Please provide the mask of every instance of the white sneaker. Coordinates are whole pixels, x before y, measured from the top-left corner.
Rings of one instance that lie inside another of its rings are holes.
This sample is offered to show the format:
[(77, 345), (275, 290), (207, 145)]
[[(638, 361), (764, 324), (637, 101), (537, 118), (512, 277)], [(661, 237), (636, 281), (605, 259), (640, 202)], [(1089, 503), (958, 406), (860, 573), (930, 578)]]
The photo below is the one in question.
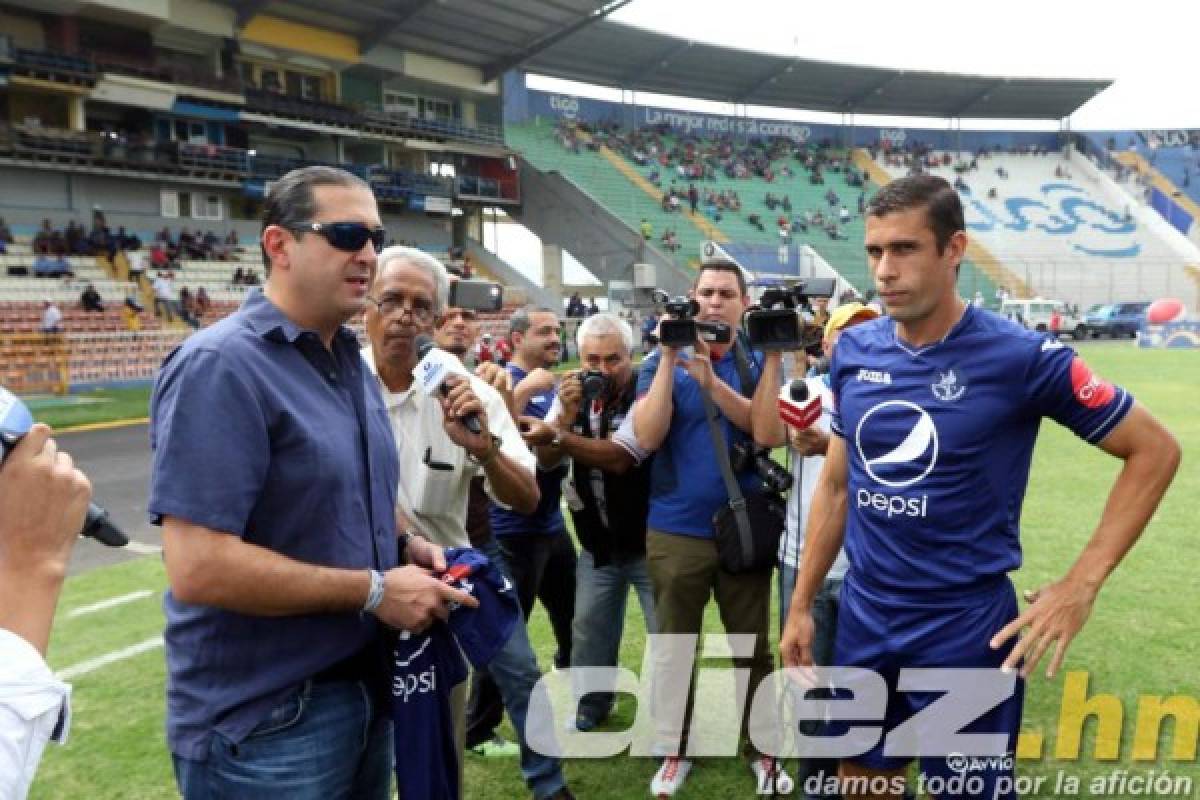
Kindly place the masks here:
[(651, 783), (651, 793), (657, 798), (672, 797), (683, 784), (692, 766), (692, 762), (676, 757), (666, 757)]
[(790, 795), (795, 788), (793, 779), (786, 772), (777, 760), (769, 756), (759, 756), (749, 763), (756, 780), (756, 794), (761, 795)]

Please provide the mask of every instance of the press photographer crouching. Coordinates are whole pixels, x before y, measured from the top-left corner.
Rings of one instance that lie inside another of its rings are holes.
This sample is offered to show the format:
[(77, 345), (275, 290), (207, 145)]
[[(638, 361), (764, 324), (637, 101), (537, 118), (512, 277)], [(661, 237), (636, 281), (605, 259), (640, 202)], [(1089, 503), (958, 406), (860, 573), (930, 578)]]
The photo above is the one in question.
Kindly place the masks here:
[[(520, 420), (526, 442), (536, 447), (539, 460), (545, 466), (554, 466), (566, 457), (571, 463), (571, 477), (564, 490), (581, 547), (576, 576), (576, 602), (573, 626), (572, 667), (616, 667), (630, 587), (636, 590), (648, 633), (655, 632), (653, 594), (646, 566), (646, 526), (650, 489), (650, 464), (647, 453), (637, 444), (630, 412), (636, 395), (636, 383), (632, 365), (633, 332), (627, 322), (610, 313), (598, 313), (582, 321), (575, 336), (584, 370), (571, 373), (560, 384), (558, 396), (545, 421), (523, 416)], [(585, 693), (577, 681), (576, 692), (579, 704), (573, 723), (576, 729), (587, 732), (611, 715), (616, 697), (611, 691)]]
[[(754, 548), (752, 530), (782, 530), (782, 507), (765, 499), (758, 475), (743, 471), (735, 477), (729, 465), (729, 447), (751, 441), (751, 399), (760, 374), (761, 355), (751, 352), (740, 331), (743, 313), (750, 302), (744, 275), (737, 265), (724, 259), (701, 263), (692, 294), (698, 334), (719, 322), (735, 335), (696, 336), (684, 343), (674, 334), (689, 321), (684, 309), (668, 309), (675, 319), (664, 319), (660, 325), (661, 346), (642, 363), (633, 415), (636, 438), (645, 451), (654, 452), (646, 548), (659, 634), (700, 634), (708, 597), (714, 593), (726, 633), (751, 635), (754, 644), (751, 654), (739, 648), (733, 661), (739, 670), (737, 697), (744, 698), (745, 709), (730, 710), (741, 714), (741, 737), (746, 738), (749, 705), (760, 683), (773, 669), (767, 638), (771, 571), (774, 564), (774, 546)], [(655, 646), (655, 745), (665, 758), (651, 785), (652, 795), (675, 795), (691, 769), (686, 759), (691, 687), (680, 676), (691, 675), (695, 651)], [(774, 760), (745, 744), (758, 791), (790, 792), (795, 784)], [(718, 548), (718, 538), (735, 545), (735, 549)], [(759, 518), (750, 526), (748, 516)]]

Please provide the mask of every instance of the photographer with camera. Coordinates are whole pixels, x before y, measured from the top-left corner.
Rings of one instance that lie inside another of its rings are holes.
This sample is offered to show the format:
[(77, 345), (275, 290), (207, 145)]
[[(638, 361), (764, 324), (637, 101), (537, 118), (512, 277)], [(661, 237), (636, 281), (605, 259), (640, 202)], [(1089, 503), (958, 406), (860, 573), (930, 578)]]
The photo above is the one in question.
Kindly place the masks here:
[[(650, 465), (633, 432), (631, 409), (637, 392), (632, 365), (633, 333), (628, 323), (612, 313), (603, 312), (590, 316), (578, 326), (576, 338), (584, 369), (564, 377), (555, 403), (544, 422), (532, 417), (521, 417), (525, 441), (537, 447), (539, 462), (552, 466), (570, 458), (572, 478), (565, 491), (581, 548), (576, 575), (576, 601), (573, 628), (572, 667), (616, 667), (630, 587), (637, 592), (648, 634), (655, 631), (653, 594), (646, 566), (645, 545), (650, 486)], [(610, 716), (615, 700), (612, 692), (581, 693), (574, 728), (587, 732)]]
[[(633, 415), (636, 436), (643, 449), (654, 453), (646, 548), (659, 634), (700, 634), (708, 598), (714, 593), (726, 633), (753, 635), (752, 656), (739, 648), (734, 661), (739, 670), (737, 697), (745, 698), (740, 735), (746, 736), (750, 703), (760, 682), (773, 670), (767, 637), (771, 568), (729, 572), (719, 551), (714, 519), (730, 509), (731, 484), (750, 506), (762, 497), (761, 477), (744, 471), (727, 481), (728, 446), (751, 442), (751, 397), (760, 373), (759, 358), (742, 343), (741, 319), (750, 301), (741, 268), (726, 259), (701, 263), (692, 294), (693, 305), (671, 302), (666, 309), (674, 318), (660, 322), (661, 346), (642, 363)], [(650, 785), (653, 795), (671, 796), (681, 787), (692, 765), (684, 757), (690, 706), (690, 681), (680, 681), (681, 675), (690, 675), (695, 654), (676, 647), (655, 647), (656, 745), (665, 759)], [(794, 782), (772, 759), (745, 745), (758, 792), (790, 793)]]
[[(765, 355), (763, 376), (753, 398), (754, 441), (762, 447), (773, 448), (787, 443), (791, 462), (792, 490), (788, 499), (786, 523), (778, 550), (780, 602), (780, 629), (784, 628), (803, 550), (813, 496), (829, 442), (834, 401), (827, 372), (809, 368), (807, 378), (798, 377), (787, 383), (782, 394), (771, 390), (779, 385), (782, 371), (782, 350), (770, 350)], [(813, 659), (817, 666), (833, 666), (833, 651), (842, 582), (848, 566), (845, 553), (839, 550), (837, 558), (813, 600), (812, 611), (814, 624)], [(825, 360), (831, 357), (838, 338), (844, 329), (879, 316), (873, 309), (854, 302), (837, 307), (826, 321), (821, 346)], [(837, 759), (804, 758), (800, 761), (797, 779), (807, 797), (824, 796), (811, 788), (825, 786), (827, 778), (837, 778)], [(820, 727), (816, 721), (805, 721), (801, 730), (807, 735), (815, 735)], [(797, 353), (800, 366), (804, 354), (802, 350)]]

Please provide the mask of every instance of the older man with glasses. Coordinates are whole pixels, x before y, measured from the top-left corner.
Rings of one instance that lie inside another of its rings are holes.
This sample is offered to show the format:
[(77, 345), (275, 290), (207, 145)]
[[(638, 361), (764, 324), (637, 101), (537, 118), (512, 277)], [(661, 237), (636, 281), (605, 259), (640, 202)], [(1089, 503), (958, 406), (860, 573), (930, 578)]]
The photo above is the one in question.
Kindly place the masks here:
[[(446, 380), (450, 387), (444, 397), (426, 396), (412, 374), (419, 360), (416, 337), (440, 332), (437, 341), (460, 358), (469, 344), (474, 311), (446, 308), (449, 280), (446, 269), (434, 258), (413, 247), (388, 247), (379, 256), (379, 267), (365, 313), (369, 344), (362, 355), (378, 378), (394, 432), (400, 463), (411, 468), (401, 471), (398, 508), (415, 532), (444, 547), (467, 547), (469, 542), (465, 527), (471, 478), (482, 474), (488, 495), (497, 503), (527, 513), (536, 509), (540, 495), (534, 476), (536, 461), (523, 441), (500, 393), (478, 376), (450, 375)], [(520, 737), (522, 774), (535, 799), (570, 797), (558, 760), (541, 755), (527, 748), (522, 730), (529, 697), (540, 676), (524, 627), (517, 624), (511, 637), (490, 664)], [(451, 697), (457, 743), (455, 759), (463, 752), (465, 741), (465, 683), (455, 687)], [(483, 551), (506, 575), (507, 570), (494, 544)], [(471, 414), (479, 420), (479, 433), (473, 433), (464, 421)]]

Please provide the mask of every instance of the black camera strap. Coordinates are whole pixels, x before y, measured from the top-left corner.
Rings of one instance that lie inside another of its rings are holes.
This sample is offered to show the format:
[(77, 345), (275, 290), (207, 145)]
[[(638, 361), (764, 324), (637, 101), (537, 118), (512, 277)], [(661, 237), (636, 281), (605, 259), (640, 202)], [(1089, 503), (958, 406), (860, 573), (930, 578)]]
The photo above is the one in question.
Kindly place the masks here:
[[(728, 446), (724, 435), (719, 426), (718, 411), (709, 391), (703, 389), (700, 393), (705, 407), (705, 414), (713, 444), (716, 458), (729, 498), (729, 504), (734, 513), (744, 554), (754, 554), (754, 545), (745, 498), (733, 472), (729, 457)], [(752, 396), (754, 383), (744, 354), (741, 349), (740, 340), (734, 339), (734, 353), (743, 395)]]

